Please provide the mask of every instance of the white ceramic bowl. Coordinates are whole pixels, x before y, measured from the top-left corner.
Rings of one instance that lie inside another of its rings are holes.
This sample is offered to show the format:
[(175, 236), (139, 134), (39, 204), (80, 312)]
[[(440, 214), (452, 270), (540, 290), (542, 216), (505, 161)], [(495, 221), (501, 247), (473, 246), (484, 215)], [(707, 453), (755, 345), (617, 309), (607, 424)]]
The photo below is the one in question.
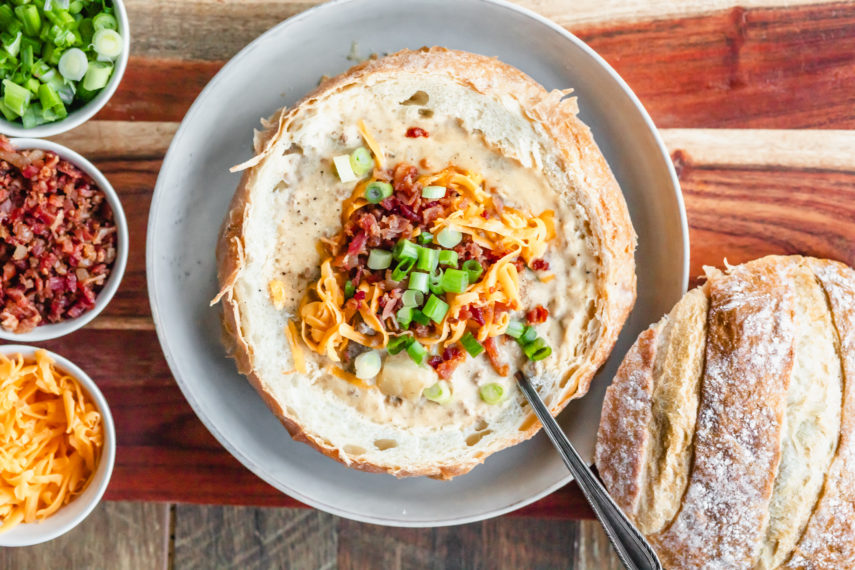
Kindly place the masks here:
[[(52, 352), (47, 351), (58, 367), (68, 373), (78, 381), (88, 394), (101, 414), (104, 433), (104, 444), (99, 462), (94, 475), (84, 492), (45, 520), (35, 523), (22, 523), (5, 532), (0, 533), (0, 546), (27, 546), (49, 541), (66, 533), (78, 525), (90, 514), (100, 501), (108, 485), (114, 466), (116, 450), (116, 436), (114, 423), (107, 401), (93, 380), (79, 367), (67, 359)], [(27, 358), (33, 358), (37, 347), (22, 345), (1, 345), (0, 353), (5, 355), (22, 354)]]
[(58, 323), (41, 325), (26, 333), (13, 333), (0, 328), (0, 339), (19, 342), (37, 342), (61, 337), (82, 327), (91, 321), (106, 307), (118, 288), (126, 268), (129, 246), (128, 227), (126, 218), (117, 193), (104, 175), (89, 161), (77, 153), (59, 144), (46, 140), (21, 138), (11, 140), (12, 145), (21, 150), (32, 149), (40, 149), (54, 152), (62, 158), (67, 160), (89, 175), (104, 193), (112, 210), (117, 230), (117, 255), (106, 283), (97, 296), (94, 308), (73, 319), (68, 319)]
[(91, 118), (103, 107), (112, 96), (120, 83), (126, 68), (129, 56), (130, 46), (130, 29), (126, 10), (122, 0), (112, 0), (118, 25), (118, 30), (122, 37), (123, 43), (122, 53), (114, 63), (114, 71), (107, 85), (100, 91), (96, 97), (82, 107), (68, 114), (67, 118), (27, 129), (17, 122), (10, 122), (0, 115), (0, 133), (16, 137), (47, 137), (59, 134), (77, 127)]

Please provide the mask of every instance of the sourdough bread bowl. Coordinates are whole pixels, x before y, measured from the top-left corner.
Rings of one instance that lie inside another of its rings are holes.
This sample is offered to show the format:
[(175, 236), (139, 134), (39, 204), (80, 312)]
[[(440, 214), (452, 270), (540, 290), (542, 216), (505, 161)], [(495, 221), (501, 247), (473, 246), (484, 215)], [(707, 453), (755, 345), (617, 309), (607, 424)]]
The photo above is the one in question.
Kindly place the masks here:
[(610, 494), (651, 542), (666, 568), (854, 568), (855, 560), (855, 388), (849, 380), (855, 377), (855, 271), (838, 262), (798, 256), (770, 256), (721, 271), (707, 267), (707, 282), (686, 294), (668, 315), (641, 334), (625, 358), (605, 399), (596, 450), (596, 464)]
[[(256, 156), (248, 162), (224, 224), (217, 252), (226, 350), (293, 437), (354, 468), (403, 476), (423, 475), (445, 479), (467, 472), (494, 452), (531, 437), (540, 428), (511, 379), (515, 369), (529, 365), (553, 414), (587, 391), (593, 375), (607, 357), (635, 300), (635, 236), (621, 192), (587, 127), (576, 118), (577, 103), (564, 92), (546, 90), (523, 73), (492, 58), (437, 47), (372, 59), (326, 81), (292, 108), (277, 111), (254, 140)], [(420, 289), (415, 276), (423, 271), (431, 282)]]

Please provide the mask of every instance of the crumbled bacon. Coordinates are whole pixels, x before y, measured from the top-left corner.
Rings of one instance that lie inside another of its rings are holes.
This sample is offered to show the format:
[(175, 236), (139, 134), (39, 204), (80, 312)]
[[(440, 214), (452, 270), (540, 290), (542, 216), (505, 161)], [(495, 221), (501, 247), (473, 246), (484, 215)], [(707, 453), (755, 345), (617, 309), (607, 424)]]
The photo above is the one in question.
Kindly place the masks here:
[(410, 127), (406, 132), (406, 137), (411, 138), (425, 137), (425, 138), (429, 137), (429, 133), (425, 130), (419, 127)]
[(549, 311), (541, 305), (537, 305), (537, 306), (530, 310), (526, 314), (526, 319), (529, 324), (537, 324), (542, 323), (546, 321), (549, 315)]
[(456, 368), (465, 360), (466, 356), (465, 352), (458, 346), (454, 345), (443, 350), (442, 354), (430, 358), (428, 362), (436, 371), (440, 378), (446, 380), (450, 378)]
[(2, 270), (2, 286), (0, 290), (0, 327), (16, 332), (25, 332), (45, 322), (54, 323), (67, 318), (74, 318), (93, 308), (97, 294), (105, 284), (116, 256), (116, 230), (111, 209), (92, 179), (72, 164), (59, 158), (56, 154), (39, 150), (17, 152), (5, 137), (0, 136), (0, 266)]
[(550, 266), (548, 262), (542, 258), (538, 259), (532, 261), (531, 268), (536, 271), (544, 271), (549, 270)]

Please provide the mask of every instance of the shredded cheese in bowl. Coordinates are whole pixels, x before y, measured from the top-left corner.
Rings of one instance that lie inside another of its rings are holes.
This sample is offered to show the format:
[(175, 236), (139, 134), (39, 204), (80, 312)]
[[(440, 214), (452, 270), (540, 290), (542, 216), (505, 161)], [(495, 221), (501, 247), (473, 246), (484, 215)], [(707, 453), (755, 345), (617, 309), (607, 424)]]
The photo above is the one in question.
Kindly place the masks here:
[(36, 350), (33, 359), (20, 354), (0, 355), (0, 536), (19, 524), (43, 521), (82, 494), (93, 479), (105, 448), (104, 418), (92, 398), (77, 379), (58, 367), (47, 351)]

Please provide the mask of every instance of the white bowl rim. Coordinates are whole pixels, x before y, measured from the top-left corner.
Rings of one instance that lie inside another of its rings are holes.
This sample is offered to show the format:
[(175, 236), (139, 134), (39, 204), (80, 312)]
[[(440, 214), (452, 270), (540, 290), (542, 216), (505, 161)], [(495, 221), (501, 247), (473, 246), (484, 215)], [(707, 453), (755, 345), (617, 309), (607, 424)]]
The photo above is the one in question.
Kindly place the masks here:
[[(8, 547), (15, 546), (29, 546), (45, 542), (61, 536), (77, 526), (91, 513), (101, 500), (108, 486), (114, 466), (116, 453), (116, 434), (114, 421), (108, 404), (105, 397), (91, 377), (78, 366), (66, 358), (51, 351), (34, 346), (12, 344), (0, 346), (0, 355), (22, 354), (26, 357), (32, 357), (37, 350), (45, 350), (59, 368), (67, 372), (79, 382), (93, 400), (101, 415), (104, 431), (104, 445), (99, 463), (86, 491), (94, 485), (95, 493), (87, 504), (68, 523), (52, 528), (46, 526), (52, 517), (38, 523), (22, 523), (11, 529), (0, 534), (0, 546)], [(82, 499), (82, 495), (60, 508), (53, 516)], [(49, 530), (43, 533), (39, 532), (39, 526)]]
[(36, 149), (51, 151), (72, 163), (91, 176), (98, 186), (103, 191), (112, 210), (117, 230), (117, 255), (106, 283), (97, 296), (95, 306), (78, 317), (51, 324), (41, 325), (26, 333), (13, 333), (0, 328), (0, 339), (9, 341), (30, 342), (38, 342), (58, 338), (75, 331), (89, 323), (107, 306), (118, 289), (126, 268), (129, 249), (129, 233), (127, 219), (116, 191), (101, 171), (85, 158), (76, 152), (60, 144), (47, 140), (27, 138), (10, 139), (12, 145), (23, 150)]
[(10, 122), (0, 115), (0, 133), (16, 137), (32, 137), (36, 138), (53, 136), (75, 128), (87, 121), (103, 108), (117, 89), (122, 79), (128, 63), (130, 47), (130, 27), (126, 9), (122, 0), (112, 0), (120, 31), (123, 41), (123, 50), (116, 62), (113, 75), (107, 85), (98, 94), (95, 98), (80, 108), (70, 113), (64, 119), (54, 122), (36, 126), (28, 129), (16, 123)]

